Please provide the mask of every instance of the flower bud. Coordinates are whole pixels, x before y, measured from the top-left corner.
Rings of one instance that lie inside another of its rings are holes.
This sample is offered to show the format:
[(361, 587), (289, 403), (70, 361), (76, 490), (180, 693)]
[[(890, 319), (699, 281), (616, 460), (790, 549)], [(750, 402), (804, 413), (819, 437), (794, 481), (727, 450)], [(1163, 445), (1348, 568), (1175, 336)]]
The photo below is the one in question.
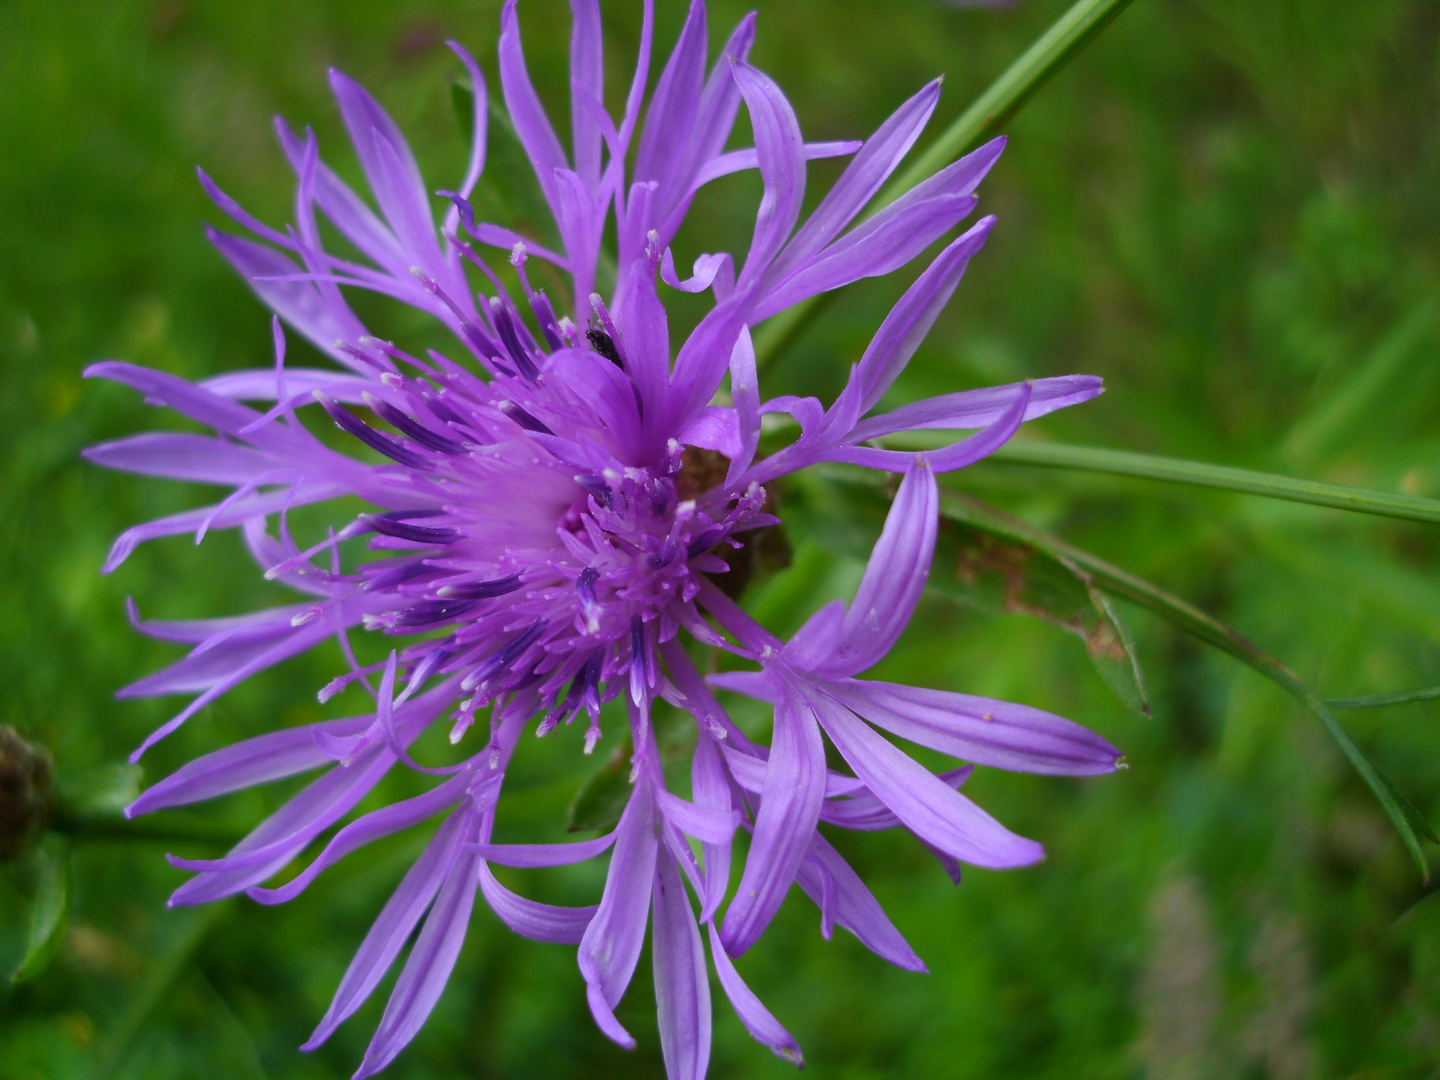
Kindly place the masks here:
[(24, 739), (9, 725), (0, 725), (0, 861), (12, 859), (22, 851), (33, 834), (43, 827), (49, 819), (52, 807), (51, 795), (52, 759), (45, 749)]

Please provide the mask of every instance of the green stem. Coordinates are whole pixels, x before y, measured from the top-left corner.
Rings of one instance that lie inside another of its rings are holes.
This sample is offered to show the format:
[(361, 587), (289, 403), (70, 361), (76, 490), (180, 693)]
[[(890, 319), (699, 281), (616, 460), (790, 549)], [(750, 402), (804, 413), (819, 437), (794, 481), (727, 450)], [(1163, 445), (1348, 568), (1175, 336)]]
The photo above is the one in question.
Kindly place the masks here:
[(964, 153), (999, 132), (1001, 127), (1089, 42), (1127, 7), (1131, 0), (1079, 0), (974, 101), (972, 105), (943, 132), (932, 145), (878, 196), (875, 209), (884, 206)]
[(1325, 702), (1332, 709), (1359, 709), (1400, 705), (1440, 698), (1440, 685), (1416, 690), (1395, 692), (1342, 699), (1330, 699)]
[(1440, 501), (1407, 495), (1372, 491), (1224, 466), (1118, 450), (1020, 440), (1011, 442), (991, 455), (991, 460), (1038, 466), (1066, 468), (1209, 487), (1387, 517), (1429, 523), (1440, 523)]
[(941, 495), (941, 512), (945, 516), (1067, 559), (1090, 574), (1096, 586), (1145, 607), (1179, 628), (1233, 656), (1290, 693), (1318, 718), (1379, 800), (1425, 879), (1429, 879), (1428, 867), (1419, 837), (1440, 843), (1430, 826), (1397, 787), (1376, 767), (1342, 727), (1325, 704), (1290, 668), (1267, 654), (1231, 628), (1178, 597), (1114, 565), (966, 495), (946, 491)]
[[(1004, 71), (960, 117), (956, 119), (918, 159), (880, 193), (867, 210), (868, 217), (966, 151), (992, 135), (1132, 1), (1128, 0), (1078, 0), (1046, 33)], [(757, 368), (762, 368), (784, 351), (834, 299), (834, 291), (801, 302), (772, 318), (757, 330), (754, 340)]]

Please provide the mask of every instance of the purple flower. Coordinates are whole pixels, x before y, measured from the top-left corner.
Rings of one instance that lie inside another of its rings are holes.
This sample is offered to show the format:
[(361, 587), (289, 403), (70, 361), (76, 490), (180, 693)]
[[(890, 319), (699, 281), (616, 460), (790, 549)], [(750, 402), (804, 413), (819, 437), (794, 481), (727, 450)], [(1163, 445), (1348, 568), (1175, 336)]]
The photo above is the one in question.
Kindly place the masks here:
[[(1099, 394), (1099, 379), (1078, 375), (946, 395), (873, 416), (995, 224), (987, 217), (947, 244), (889, 314), (836, 400), (761, 398), (749, 328), (807, 297), (904, 266), (970, 215), (1001, 139), (952, 164), (860, 224), (853, 223), (918, 137), (938, 100), (938, 80), (904, 103), (864, 144), (805, 144), (790, 105), (770, 78), (747, 63), (754, 16), (737, 26), (708, 72), (704, 5), (697, 1), (645, 107), (652, 25), (647, 4), (640, 60), (618, 123), (604, 110), (598, 4), (573, 0), (572, 135), (567, 155), (529, 83), (513, 0), (503, 10), (498, 66), (506, 106), (554, 216), (560, 251), (476, 218), (468, 198), (483, 169), (487, 109), (480, 67), (455, 45), (476, 86), (474, 150), (438, 230), (417, 164), (394, 122), (358, 84), (335, 72), (331, 81), (379, 214), (320, 161), (315, 136), (276, 126), (298, 180), (293, 224), (282, 232), (254, 219), (201, 173), (214, 201), (257, 240), (211, 231), (211, 239), (275, 313), (275, 364), (198, 383), (114, 361), (90, 369), (215, 430), (217, 435), (147, 434), (95, 447), (87, 455), (105, 466), (229, 487), (219, 503), (128, 529), (114, 545), (107, 572), (149, 538), (238, 526), (261, 569), (305, 597), (291, 606), (215, 620), (134, 623), (143, 633), (195, 646), (185, 658), (120, 693), (196, 695), (135, 756), (247, 677), (335, 636), (351, 666), (319, 692), (323, 703), (355, 682), (375, 701), (360, 715), (270, 733), (206, 755), (147, 790), (129, 813), (179, 806), (309, 771), (319, 775), (220, 860), (171, 860), (194, 874), (170, 902), (196, 904), (244, 892), (262, 904), (290, 900), (332, 864), (378, 837), (440, 817), (440, 828), (376, 919), (307, 1048), (319, 1044), (366, 999), (420, 927), (357, 1077), (381, 1070), (420, 1029), (456, 962), (478, 889), (499, 919), (529, 938), (575, 945), (592, 1012), (607, 1036), (634, 1044), (614, 1017), (650, 928), (662, 1049), (672, 1078), (703, 1076), (710, 1044), (708, 953), (724, 992), (756, 1039), (798, 1063), (799, 1046), (743, 983), (732, 961), (758, 939), (794, 881), (820, 905), (825, 935), (838, 922), (884, 958), (917, 971), (924, 966), (817, 825), (910, 830), (958, 881), (960, 862), (1004, 868), (1038, 860), (1040, 845), (1012, 834), (958, 792), (972, 765), (933, 776), (876, 728), (982, 766), (1078, 776), (1115, 768), (1115, 748), (1074, 723), (1023, 705), (856, 679), (895, 645), (926, 582), (937, 529), (936, 473), (972, 464), (1005, 442), (1022, 422)], [(771, 524), (764, 484), (826, 460), (905, 474), (854, 602), (825, 606), (786, 644), (752, 620), (713, 581), (754, 529)], [(581, 843), (518, 845), (491, 842), (504, 771), (528, 725), (541, 737), (585, 714), (584, 752), (601, 737), (602, 705), (623, 698), (633, 752), (631, 797), (613, 833)], [(718, 176), (758, 168), (765, 189), (747, 254), (702, 253), (681, 281), (670, 245), (697, 189)], [(530, 901), (501, 885), (489, 865), (554, 866), (609, 852), (609, 874), (597, 906), (567, 909)], [(453, 333), (459, 353), (415, 355), (369, 334), (344, 297), (350, 287), (376, 291), (433, 315)], [(723, 710), (687, 653), (681, 633), (759, 665), (709, 681), (775, 704), (771, 746), (752, 743)], [(284, 886), (264, 884), (352, 810), (396, 764), (434, 778), (429, 791), (352, 819)], [(661, 697), (695, 718), (689, 799), (667, 789), (650, 717)], [(287, 527), (290, 508), (355, 495), (372, 507), (303, 549)], [(714, 296), (701, 323), (673, 348), (660, 285)], [(972, 429), (972, 436), (922, 456), (874, 447), (876, 437), (919, 428)], [(846, 171), (802, 225), (806, 159), (853, 153)], [(410, 752), (422, 731), (447, 721), (459, 763), (424, 766)], [(282, 320), (337, 362), (337, 369), (287, 368)], [(758, 458), (762, 414), (788, 412), (800, 431), (790, 446)], [(354, 441), (345, 454), (318, 440), (296, 416), (316, 404)], [(347, 636), (357, 626), (397, 639), (385, 660), (362, 667)], [(568, 274), (574, 293), (555, 300), (530, 284), (532, 257)], [(611, 213), (618, 252), (609, 301), (593, 291)], [(727, 906), (736, 828), (754, 833), (737, 890)], [(321, 245), (317, 209), (362, 256), (335, 255)], [(755, 134), (754, 148), (724, 149), (742, 101)], [(487, 247), (506, 254), (521, 287), (517, 299), (485, 261)], [(346, 565), (340, 545), (360, 536), (378, 556)], [(693, 467), (701, 450), (728, 461), (721, 481)], [(826, 769), (827, 736), (854, 774)]]

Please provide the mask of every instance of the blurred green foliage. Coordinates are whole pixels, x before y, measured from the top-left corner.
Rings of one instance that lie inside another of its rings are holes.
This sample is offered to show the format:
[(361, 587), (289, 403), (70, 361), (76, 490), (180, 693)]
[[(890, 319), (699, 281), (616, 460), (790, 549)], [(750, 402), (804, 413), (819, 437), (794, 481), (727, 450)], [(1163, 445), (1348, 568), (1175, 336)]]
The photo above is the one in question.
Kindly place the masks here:
[[(917, 844), (891, 834), (844, 836), (841, 845), (931, 968), (927, 977), (890, 969), (843, 933), (824, 943), (813, 908), (794, 896), (741, 972), (801, 1041), (816, 1077), (1430, 1077), (1440, 1053), (1440, 916), (1370, 795), (1317, 724), (1273, 685), (1133, 608), (1116, 605), (1137, 643), (1154, 719), (1127, 709), (1091, 665), (1083, 641), (1038, 618), (966, 608), (937, 593), (877, 675), (1020, 700), (1077, 718), (1126, 749), (1130, 770), (1096, 780), (977, 774), (968, 787), (1006, 823), (1048, 845), (1048, 862), (1021, 873), (970, 872), (956, 890)], [(1101, 400), (1036, 424), (1033, 434), (1440, 497), (1436, 292), (1440, 243), (1439, 6), (1429, 0), (1138, 0), (1008, 125), (1010, 147), (982, 193), (1001, 225), (899, 387), (896, 400), (1033, 375), (1096, 372), (1110, 387)], [(0, 717), (54, 752), (57, 789), (102, 807), (128, 780), (114, 768), (174, 702), (114, 702), (113, 690), (174, 655), (129, 630), (122, 600), (133, 593), (148, 616), (243, 612), (280, 595), (247, 571), (234, 536), (150, 544), (109, 579), (97, 573), (111, 537), (128, 524), (198, 504), (202, 490), (104, 473), (77, 460), (81, 446), (153, 426), (157, 416), (121, 388), (81, 383), (86, 363), (113, 356), (194, 377), (268, 361), (268, 320), (199, 232), (215, 215), (192, 178), (196, 163), (269, 222), (288, 220), (292, 181), (267, 127), (273, 113), (314, 125), (330, 162), (356, 179), (323, 73), (333, 63), (369, 85), (410, 134), (433, 187), (454, 183), (465, 160), (451, 105), (452, 36), (492, 64), (499, 6), (487, 0), (6, 0), (0, 7), (0, 536)], [(69, 854), (70, 925), (56, 961), (34, 980), (0, 989), (0, 1078), (311, 1078), (347, 1076), (362, 1055), (383, 994), (313, 1056), (297, 1054), (358, 942), (423, 837), (402, 836), (352, 858), (279, 910), (239, 901), (200, 911), (164, 908), (181, 876), (161, 854), (208, 855), (276, 803), (262, 791), (153, 822), (149, 839), (77, 836)], [(1440, 599), (1433, 528), (1140, 481), (989, 463), (954, 483), (1212, 610), (1334, 698), (1440, 683)], [(755, 60), (781, 81), (811, 138), (862, 137), (928, 77), (947, 74), (937, 132), (1065, 9), (1059, 0), (963, 11), (929, 0), (763, 2)], [(570, 950), (516, 939), (479, 906), (457, 972), (428, 1026), (387, 1075), (418, 1078), (662, 1076), (646, 962), (619, 1013), (642, 1045), (628, 1056), (593, 1030)], [(746, 599), (778, 631), (853, 585), (874, 524), (852, 516), (840, 488), (806, 481), (787, 494), (795, 563)], [(340, 660), (321, 650), (234, 691), (146, 757), (148, 779), (235, 738), (322, 716), (314, 697)], [(769, 370), (769, 391), (833, 394), (904, 280), (854, 287)], [(1433, 821), (1440, 817), (1440, 702), (1345, 713), (1351, 732)], [(593, 761), (559, 738), (526, 745), (513, 773), (507, 820), (515, 836), (555, 837)], [(744, 248), (757, 185), (742, 175), (704, 195), (676, 252)], [(0, 873), (0, 969), (12, 971), (28, 949), (30, 896), (54, 886), (45, 848)], [(568, 20), (560, 0), (527, 0), (522, 9), (532, 67), (549, 101), (563, 101)], [(713, 1077), (790, 1076), (719, 1003)], [(584, 903), (598, 894), (599, 866), (508, 878), (541, 899)], [(543, 228), (503, 146), (484, 197), (511, 222)], [(611, 84), (626, 74), (638, 32), (638, 4), (606, 7)], [(381, 329), (401, 336), (419, 329), (382, 305), (365, 306)], [(657, 16), (659, 41), (673, 41), (683, 6), (666, 0)], [(714, 36), (744, 10), (716, 0)], [(839, 166), (814, 166), (812, 203)]]

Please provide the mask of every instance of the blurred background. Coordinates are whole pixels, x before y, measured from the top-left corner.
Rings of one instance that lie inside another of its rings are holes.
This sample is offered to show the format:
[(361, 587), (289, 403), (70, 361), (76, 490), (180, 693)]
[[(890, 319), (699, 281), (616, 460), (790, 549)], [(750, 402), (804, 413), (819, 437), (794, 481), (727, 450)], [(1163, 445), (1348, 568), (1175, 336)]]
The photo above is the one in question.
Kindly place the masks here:
[[(475, 0), (3, 0), (0, 25), (0, 720), (51, 751), (61, 803), (99, 823), (72, 836), (71, 921), (52, 964), (30, 981), (0, 984), (0, 1078), (343, 1078), (358, 1064), (384, 1000), (381, 992), (319, 1052), (299, 1054), (361, 936), (425, 838), (406, 834), (350, 858), (290, 905), (166, 909), (165, 898), (184, 878), (162, 855), (215, 856), (281, 799), (270, 789), (134, 826), (104, 816), (133, 787), (234, 739), (328, 715), (314, 700), (341, 660), (321, 650), (236, 689), (145, 758), (142, 780), (119, 764), (176, 702), (114, 700), (113, 691), (177, 655), (126, 625), (127, 595), (150, 617), (224, 616), (275, 600), (231, 535), (151, 543), (109, 578), (97, 572), (113, 536), (131, 523), (201, 504), (202, 489), (103, 472), (76, 457), (84, 445), (168, 423), (123, 388), (81, 381), (89, 362), (116, 357), (192, 377), (270, 363), (268, 317), (200, 232), (218, 218), (193, 177), (197, 163), (266, 222), (289, 221), (293, 180), (270, 133), (274, 114), (315, 127), (328, 162), (358, 181), (324, 74), (334, 64), (370, 87), (409, 134), (432, 188), (456, 184), (467, 152), (452, 105), (450, 36), (472, 48), (493, 80), (499, 4)], [(740, 971), (801, 1042), (813, 1077), (1399, 1078), (1440, 1076), (1440, 913), (1372, 797), (1312, 717), (1262, 678), (1138, 609), (1116, 605), (1138, 646), (1152, 717), (1128, 707), (1091, 665), (1083, 642), (1047, 620), (934, 596), (877, 676), (1023, 701), (1082, 721), (1127, 751), (1128, 771), (1088, 781), (978, 773), (967, 789), (1009, 826), (1047, 844), (1048, 861), (1019, 873), (970, 872), (956, 889), (917, 843), (896, 834), (844, 835), (838, 842), (931, 969), (923, 977), (887, 967), (845, 932), (823, 942), (815, 909), (797, 891)], [(1028, 437), (1154, 452), (1440, 498), (1440, 378), (1435, 297), (1440, 249), (1439, 5), (1429, 0), (1138, 0), (1007, 125), (1010, 147), (981, 192), (1000, 225), (893, 396), (896, 400), (1027, 377), (1094, 372), (1109, 386), (1101, 400), (1031, 425)], [(1163, 484), (991, 463), (955, 476), (953, 484), (1174, 591), (1235, 626), (1331, 698), (1440, 684), (1440, 596), (1435, 528)], [(754, 61), (779, 79), (811, 139), (863, 137), (929, 77), (947, 76), (936, 133), (1067, 7), (1059, 0), (986, 11), (923, 0), (762, 1)], [(662, 1077), (647, 958), (618, 1015), (641, 1044), (627, 1055), (593, 1029), (571, 949), (517, 939), (479, 904), (456, 973), (426, 1028), (386, 1074), (397, 1078)], [(856, 580), (858, 550), (827, 488), (792, 491), (792, 567), (753, 589), (746, 603), (781, 631)], [(849, 290), (766, 371), (769, 392), (832, 394), (911, 273)], [(1343, 713), (1348, 728), (1433, 822), (1440, 821), (1440, 702)], [(560, 838), (567, 804), (596, 762), (553, 740), (522, 752), (507, 788), (514, 835)], [(758, 184), (741, 176), (706, 193), (676, 251), (745, 250)], [(521, 12), (532, 73), (563, 124), (568, 16), (561, 0), (525, 0)], [(0, 869), (0, 971), (18, 964), (51, 837)], [(722, 999), (717, 1002), (712, 1077), (792, 1076), (744, 1031)], [(498, 146), (482, 198), (497, 219), (541, 229), (513, 147)], [(639, 28), (638, 4), (605, 4), (610, 88), (628, 79)], [(603, 866), (508, 879), (557, 903), (594, 900)], [(747, 6), (713, 0), (712, 50)], [(656, 35), (667, 52), (684, 6), (660, 0)], [(363, 310), (396, 335), (416, 329), (379, 303)], [(811, 170), (812, 205), (838, 168)], [(292, 363), (319, 362), (293, 339)]]

